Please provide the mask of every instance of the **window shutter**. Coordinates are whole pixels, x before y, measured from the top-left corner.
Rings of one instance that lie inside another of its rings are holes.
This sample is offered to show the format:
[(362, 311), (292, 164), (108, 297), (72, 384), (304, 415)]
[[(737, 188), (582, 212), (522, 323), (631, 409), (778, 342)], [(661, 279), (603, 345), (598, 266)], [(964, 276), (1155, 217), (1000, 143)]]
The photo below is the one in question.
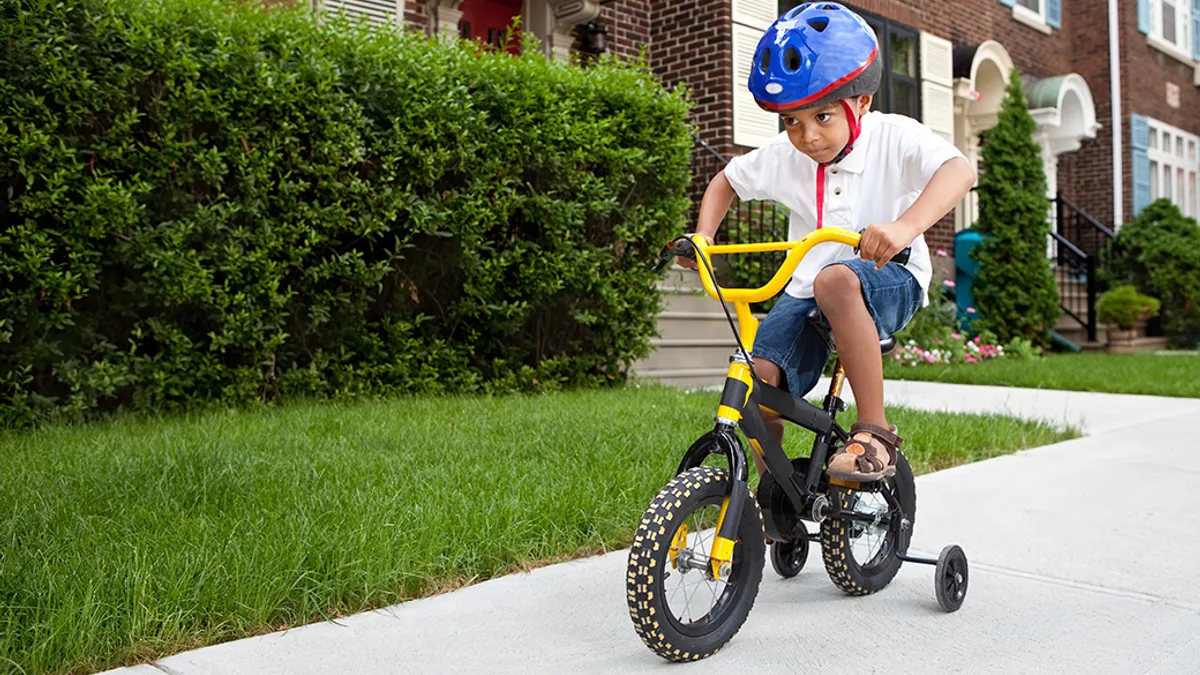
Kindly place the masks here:
[(777, 5), (775, 0), (733, 0), (731, 10), (733, 21), (732, 29), (733, 103), (733, 139), (735, 144), (748, 147), (759, 147), (779, 134), (779, 115), (760, 109), (748, 89), (748, 82), (757, 45), (764, 32), (777, 19)]
[(1062, 25), (1061, 0), (1046, 0), (1046, 18), (1047, 24), (1056, 29), (1061, 29)]
[(1150, 183), (1150, 168), (1148, 154), (1149, 130), (1148, 121), (1145, 117), (1138, 115), (1131, 115), (1130, 120), (1132, 155), (1131, 159), (1133, 184), (1133, 213), (1134, 217), (1151, 202)]
[(1150, 10), (1150, 0), (1137, 0), (1137, 8), (1138, 30), (1144, 34), (1149, 34), (1151, 29)]
[(733, 70), (733, 128), (734, 144), (749, 147), (760, 147), (779, 134), (779, 115), (761, 109), (755, 101), (748, 88), (748, 81), (756, 46), (762, 34), (760, 30), (734, 23), (732, 27)]
[(952, 46), (950, 42), (927, 33), (920, 33), (920, 53), (922, 116), (922, 122), (935, 133), (953, 143), (954, 137), (954, 102), (952, 84)]
[(776, 0), (732, 0), (731, 10), (732, 20), (735, 24), (739, 24), (759, 30), (759, 36), (778, 18), (777, 4)]
[(1200, 61), (1200, 0), (1192, 0), (1192, 14), (1191, 18), (1192, 26), (1191, 36), (1192, 44), (1192, 55), (1194, 60)]
[(920, 59), (921, 77), (924, 82), (929, 82), (951, 88), (953, 84), (953, 54), (951, 42), (928, 33), (920, 33)]
[(1008, 7), (1014, 7), (1015, 5), (1015, 0), (1000, 0), (1000, 3)]
[(341, 12), (351, 19), (365, 18), (369, 23), (377, 26), (402, 21), (402, 0), (319, 0), (320, 10), (324, 13), (335, 15)]

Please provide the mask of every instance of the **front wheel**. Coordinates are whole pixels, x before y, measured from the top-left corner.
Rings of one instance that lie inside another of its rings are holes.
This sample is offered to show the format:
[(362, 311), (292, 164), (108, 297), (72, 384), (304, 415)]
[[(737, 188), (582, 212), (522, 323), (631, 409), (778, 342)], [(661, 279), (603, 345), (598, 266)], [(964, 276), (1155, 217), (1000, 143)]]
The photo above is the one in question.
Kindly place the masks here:
[(659, 492), (644, 514), (629, 554), (627, 573), (627, 602), (636, 631), (648, 647), (658, 655), (672, 661), (694, 661), (712, 655), (734, 636), (746, 619), (756, 597), (763, 573), (765, 546), (761, 514), (753, 499), (747, 495), (738, 526), (730, 573), (726, 579), (713, 579), (709, 559), (721, 506), (731, 478), (723, 468), (702, 465), (680, 474)]

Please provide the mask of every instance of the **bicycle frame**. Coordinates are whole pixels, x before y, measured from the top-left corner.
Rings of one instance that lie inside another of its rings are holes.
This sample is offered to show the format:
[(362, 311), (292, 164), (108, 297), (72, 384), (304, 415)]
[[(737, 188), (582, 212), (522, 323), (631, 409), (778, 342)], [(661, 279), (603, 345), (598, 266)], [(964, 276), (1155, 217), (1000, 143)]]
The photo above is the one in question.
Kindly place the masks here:
[[(727, 458), (732, 476), (729, 491), (722, 502), (710, 557), (710, 568), (715, 579), (729, 574), (737, 528), (748, 491), (742, 488), (749, 479), (744, 447), (735, 432), (740, 427), (753, 450), (796, 509), (803, 509), (814, 496), (831, 445), (848, 440), (848, 435), (836, 422), (836, 414), (845, 408), (840, 395), (846, 378), (839, 361), (823, 409), (753, 377), (747, 355), (738, 350), (731, 359), (713, 429), (695, 442), (685, 454), (677, 473), (699, 466), (709, 454), (720, 453)], [(710, 245), (700, 236), (690, 237), (696, 249), (701, 280), (709, 296), (733, 301), (738, 321), (740, 344), (747, 349), (752, 348), (758, 325), (749, 304), (771, 298), (783, 290), (802, 258), (817, 244), (831, 242), (857, 247), (861, 236), (857, 233), (835, 228), (818, 230), (797, 241), (734, 245)], [(755, 289), (719, 289), (711, 274), (710, 255), (778, 251), (789, 251), (785, 261), (766, 285)], [(806, 474), (801, 477), (767, 427), (762, 410), (815, 432), (816, 438)], [(846, 483), (845, 487), (858, 488), (858, 484)]]

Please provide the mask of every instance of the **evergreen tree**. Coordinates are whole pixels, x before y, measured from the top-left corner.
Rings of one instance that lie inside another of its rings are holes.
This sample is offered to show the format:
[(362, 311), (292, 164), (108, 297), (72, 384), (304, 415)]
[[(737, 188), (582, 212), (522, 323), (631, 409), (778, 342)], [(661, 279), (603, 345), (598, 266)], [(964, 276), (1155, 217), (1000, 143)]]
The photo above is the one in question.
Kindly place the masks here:
[(1036, 125), (1028, 111), (1019, 72), (1013, 70), (995, 126), (986, 132), (981, 153), (981, 172), (978, 189), (980, 217), (975, 227), (984, 234), (984, 243), (972, 253), (981, 265), (974, 292), (980, 319), (973, 328), (991, 330), (1003, 343), (1017, 337), (1029, 338), (1035, 344), (1045, 346), (1059, 314), (1058, 292), (1046, 252), (1050, 227), (1046, 179), (1041, 158), (1041, 148), (1031, 139)]

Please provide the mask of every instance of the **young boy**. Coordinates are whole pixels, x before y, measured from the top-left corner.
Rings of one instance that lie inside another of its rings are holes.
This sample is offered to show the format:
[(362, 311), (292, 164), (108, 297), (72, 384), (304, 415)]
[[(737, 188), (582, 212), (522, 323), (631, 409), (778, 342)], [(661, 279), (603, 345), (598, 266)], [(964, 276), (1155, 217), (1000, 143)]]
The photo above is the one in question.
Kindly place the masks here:
[[(789, 239), (795, 240), (822, 226), (862, 232), (859, 256), (843, 244), (827, 243), (814, 247), (799, 265), (784, 294), (762, 322), (753, 347), (754, 369), (760, 378), (799, 397), (813, 389), (830, 354), (824, 342), (806, 323), (807, 312), (818, 305), (831, 325), (837, 349), (856, 398), (859, 419), (851, 428), (852, 440), (830, 457), (828, 475), (848, 481), (868, 481), (894, 475), (897, 452), (902, 442), (885, 418), (879, 339), (900, 330), (924, 303), (933, 270), (923, 233), (958, 203), (975, 183), (976, 173), (956, 148), (910, 117), (868, 111), (883, 69), (875, 34), (861, 17), (840, 4), (821, 2), (801, 5), (780, 17), (759, 41), (748, 84), (760, 107), (780, 114), (786, 130), (766, 145), (733, 160), (710, 181), (701, 205), (696, 231), (711, 242), (735, 195), (743, 200), (773, 200), (790, 209)], [(903, 266), (888, 261), (911, 245), (910, 260)], [(782, 440), (783, 420), (768, 418), (773, 435)], [(677, 262), (693, 269), (696, 262), (680, 258)]]

